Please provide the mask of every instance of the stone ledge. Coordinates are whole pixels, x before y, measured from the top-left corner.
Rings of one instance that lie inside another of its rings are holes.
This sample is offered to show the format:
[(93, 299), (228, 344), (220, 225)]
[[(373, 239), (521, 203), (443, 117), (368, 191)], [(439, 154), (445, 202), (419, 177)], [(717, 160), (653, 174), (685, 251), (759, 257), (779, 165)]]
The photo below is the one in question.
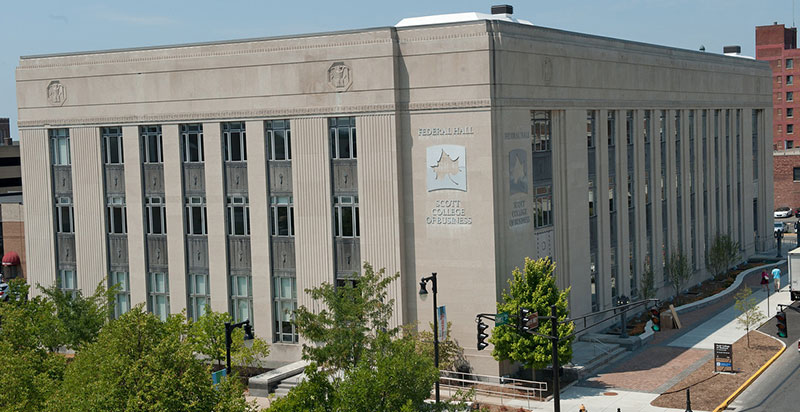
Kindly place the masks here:
[(282, 381), (288, 378), (302, 373), (309, 364), (309, 362), (301, 360), (301, 361), (294, 362), (281, 367), (250, 378), (248, 382), (248, 388), (251, 396), (267, 397), (272, 387), (276, 386)]

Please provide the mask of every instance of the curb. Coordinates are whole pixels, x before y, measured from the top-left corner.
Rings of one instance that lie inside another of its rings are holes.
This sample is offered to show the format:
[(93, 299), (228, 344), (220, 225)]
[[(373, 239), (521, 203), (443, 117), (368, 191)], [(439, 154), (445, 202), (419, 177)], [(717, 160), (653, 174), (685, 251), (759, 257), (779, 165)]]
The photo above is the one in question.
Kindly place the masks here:
[[(784, 346), (760, 368), (737, 389), (721, 404), (715, 408), (713, 412), (720, 412), (725, 410), (744, 390), (748, 388), (751, 383), (757, 378), (780, 356), (784, 353), (787, 347), (783, 341), (778, 340)], [(756, 332), (763, 333), (759, 331), (754, 331)]]

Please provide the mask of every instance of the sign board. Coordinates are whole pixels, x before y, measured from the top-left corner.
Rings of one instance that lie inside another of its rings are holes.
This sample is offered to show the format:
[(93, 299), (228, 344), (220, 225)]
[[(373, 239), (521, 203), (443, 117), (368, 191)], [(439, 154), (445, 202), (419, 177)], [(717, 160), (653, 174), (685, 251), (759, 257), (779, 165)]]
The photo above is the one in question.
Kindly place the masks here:
[(211, 373), (213, 385), (217, 385), (221, 382), (222, 378), (226, 376), (226, 369), (222, 369)]
[(524, 320), (525, 325), (527, 329), (527, 330), (532, 331), (538, 328), (539, 324), (538, 319), (538, 312), (533, 312), (529, 314), (528, 314)]
[(714, 343), (715, 358), (719, 358), (730, 359), (732, 358), (732, 344), (726, 344)]
[(674, 305), (670, 304), (669, 307), (670, 310), (672, 315), (674, 324), (677, 329), (681, 329), (683, 327), (682, 326), (676, 311), (674, 307)]
[(730, 371), (733, 371), (732, 360), (732, 344), (716, 343), (714, 345), (715, 372), (717, 372), (717, 368), (730, 368)]
[(495, 327), (499, 326), (506, 325), (509, 323), (509, 313), (507, 312), (501, 312), (496, 315), (495, 320)]
[(438, 336), (438, 340), (441, 342), (445, 341), (447, 337), (447, 319), (445, 306), (439, 306), (437, 309), (437, 319), (438, 325), (437, 323), (438, 328), (437, 332)]

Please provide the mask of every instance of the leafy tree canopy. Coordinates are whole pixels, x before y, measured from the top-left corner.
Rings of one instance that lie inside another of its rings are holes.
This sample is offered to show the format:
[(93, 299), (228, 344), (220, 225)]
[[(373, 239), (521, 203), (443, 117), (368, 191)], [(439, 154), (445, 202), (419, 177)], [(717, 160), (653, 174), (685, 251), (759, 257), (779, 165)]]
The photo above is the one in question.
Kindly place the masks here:
[[(523, 271), (517, 268), (512, 272), (513, 277), (509, 282), (509, 292), (503, 291), (503, 301), (497, 304), (497, 313), (508, 313), (514, 318), (523, 307), (536, 312), (541, 316), (550, 316), (551, 305), (555, 305), (558, 321), (564, 321), (569, 317), (567, 296), (570, 288), (560, 291), (556, 285), (553, 273), (555, 266), (549, 258), (534, 260), (526, 257)], [(528, 368), (541, 369), (552, 364), (552, 345), (549, 339), (531, 334), (521, 334), (517, 332), (516, 325), (505, 325), (493, 328), (489, 341), (495, 346), (492, 355), (498, 360), (512, 360), (520, 362)], [(558, 347), (559, 363), (564, 364), (572, 359), (572, 338), (562, 340)], [(574, 331), (574, 324), (570, 323), (558, 324), (557, 332), (559, 337), (566, 337)], [(548, 335), (554, 334), (550, 321), (539, 321), (538, 333)]]

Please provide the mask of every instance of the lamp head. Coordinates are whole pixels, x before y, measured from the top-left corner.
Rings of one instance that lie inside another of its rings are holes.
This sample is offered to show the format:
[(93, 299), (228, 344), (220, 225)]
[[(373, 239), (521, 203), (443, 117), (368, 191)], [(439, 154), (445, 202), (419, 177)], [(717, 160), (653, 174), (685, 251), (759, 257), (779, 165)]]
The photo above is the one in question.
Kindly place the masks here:
[(244, 326), (243, 324), (244, 334), (244, 340), (250, 340), (254, 339), (254, 335), (252, 330), (252, 326), (250, 322), (248, 321)]
[(428, 283), (424, 280), (420, 280), (419, 284), (420, 286), (419, 295), (424, 301), (428, 294), (428, 292), (426, 288), (426, 283)]

